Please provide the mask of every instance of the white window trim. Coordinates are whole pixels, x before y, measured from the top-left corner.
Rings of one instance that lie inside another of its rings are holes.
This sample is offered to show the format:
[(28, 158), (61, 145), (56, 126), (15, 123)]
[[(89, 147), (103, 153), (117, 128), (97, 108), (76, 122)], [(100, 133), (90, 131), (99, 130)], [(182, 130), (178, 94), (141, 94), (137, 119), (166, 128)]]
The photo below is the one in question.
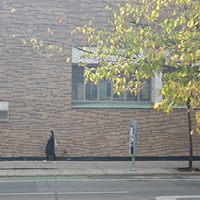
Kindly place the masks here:
[(162, 73), (154, 73), (154, 77), (152, 77), (152, 82), (151, 86), (152, 84), (151, 95), (151, 100), (153, 104), (158, 103), (162, 100), (162, 95), (159, 95), (159, 93), (162, 87)]
[[(154, 77), (152, 77), (151, 84), (151, 101), (153, 104), (158, 103), (162, 100), (162, 95), (159, 95), (160, 90), (162, 87), (162, 73), (159, 74), (155, 73), (154, 72)], [(80, 59), (84, 52), (77, 49), (73, 47), (72, 48), (72, 64), (77, 64), (77, 63)], [(88, 64), (99, 64), (99, 62), (97, 58), (95, 59), (88, 58), (84, 61)], [(95, 51), (96, 48), (94, 47), (93, 47), (89, 49), (91, 49), (91, 51)], [(140, 102), (141, 104), (141, 101), (137, 101)]]

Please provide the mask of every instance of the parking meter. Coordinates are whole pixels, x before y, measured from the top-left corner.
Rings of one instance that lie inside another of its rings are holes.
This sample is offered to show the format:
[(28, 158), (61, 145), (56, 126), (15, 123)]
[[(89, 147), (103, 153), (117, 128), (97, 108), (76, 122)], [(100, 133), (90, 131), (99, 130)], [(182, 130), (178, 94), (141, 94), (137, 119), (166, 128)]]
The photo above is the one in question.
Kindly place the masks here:
[(130, 125), (129, 140), (129, 153), (130, 155), (135, 156), (137, 155), (137, 120), (132, 120), (130, 121)]
[(130, 125), (129, 140), (129, 153), (132, 157), (132, 168), (129, 170), (134, 171), (136, 170), (135, 167), (135, 157), (137, 154), (137, 120), (130, 120)]

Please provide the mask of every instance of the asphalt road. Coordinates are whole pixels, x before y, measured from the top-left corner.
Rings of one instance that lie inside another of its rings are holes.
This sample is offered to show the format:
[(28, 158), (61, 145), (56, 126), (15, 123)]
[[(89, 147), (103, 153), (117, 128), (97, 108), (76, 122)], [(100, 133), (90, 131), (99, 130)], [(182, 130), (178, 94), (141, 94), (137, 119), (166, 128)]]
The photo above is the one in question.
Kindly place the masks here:
[(164, 196), (199, 196), (194, 198), (184, 198), (187, 199), (200, 199), (200, 181), (200, 177), (196, 176), (192, 177), (116, 177), (88, 177), (84, 179), (72, 179), (60, 181), (30, 181), (26, 179), (26, 181), (4, 181), (6, 182), (0, 180), (0, 200), (69, 200), (127, 200), (142, 200), (155, 199), (159, 197), (164, 198)]

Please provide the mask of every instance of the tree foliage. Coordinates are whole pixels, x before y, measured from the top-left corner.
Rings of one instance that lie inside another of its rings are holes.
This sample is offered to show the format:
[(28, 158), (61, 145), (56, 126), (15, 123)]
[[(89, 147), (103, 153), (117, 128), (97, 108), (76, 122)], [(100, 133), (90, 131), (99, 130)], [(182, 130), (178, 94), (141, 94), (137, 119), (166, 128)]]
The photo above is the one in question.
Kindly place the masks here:
[[(173, 109), (173, 105), (174, 107), (186, 105), (190, 97), (190, 105), (188, 112), (195, 107), (196, 113), (196, 130), (200, 135), (200, 41), (200, 2), (189, 0), (155, 0), (151, 1), (143, 0), (139, 0), (134, 2), (126, 2), (124, 6), (118, 5), (116, 12), (107, 6), (106, 9), (113, 16), (112, 20), (107, 20), (108, 28), (97, 31), (91, 26), (92, 22), (81, 27), (77, 27), (71, 34), (75, 34), (75, 32), (80, 31), (84, 34), (88, 43), (88, 47), (83, 47), (84, 54), (79, 62), (80, 65), (86, 65), (85, 58), (91, 58), (98, 59), (100, 64), (97, 69), (86, 68), (85, 73), (85, 84), (90, 80), (96, 84), (100, 80), (104, 80), (105, 78), (113, 83), (114, 92), (118, 94), (124, 93), (128, 90), (137, 94), (142, 87), (142, 81), (152, 78), (156, 72), (158, 74), (163, 73), (164, 69), (167, 69), (168, 73), (164, 73), (162, 77), (163, 86), (160, 93), (164, 97), (162, 101), (154, 104), (154, 109), (163, 110), (169, 114)], [(95, 46), (95, 50), (91, 47)], [(170, 11), (167, 14), (166, 10)]]
[[(159, 94), (163, 96), (163, 100), (154, 104), (154, 109), (163, 110), (169, 114), (173, 110), (173, 106), (177, 107), (185, 105), (189, 102), (188, 113), (195, 108), (196, 114), (196, 130), (200, 135), (200, 39), (200, 2), (197, 0), (137, 0), (133, 1), (128, 1), (123, 5), (118, 4), (115, 10), (107, 6), (106, 11), (110, 13), (111, 17), (107, 22), (106, 28), (99, 30), (93, 28), (93, 20), (85, 25), (77, 27), (72, 31), (70, 35), (74, 35), (78, 32), (83, 34), (88, 44), (82, 48), (66, 42), (53, 39), (53, 32), (49, 27), (46, 31), (46, 37), (41, 39), (35, 31), (36, 37), (32, 35), (31, 27), (27, 32), (31, 37), (29, 42), (42, 54), (41, 49), (44, 48), (50, 52), (54, 51), (63, 52), (63, 45), (71, 46), (85, 52), (79, 62), (79, 65), (87, 66), (86, 59), (99, 59), (99, 67), (94, 69), (86, 67), (85, 74), (85, 85), (89, 80), (96, 84), (101, 80), (108, 80), (112, 81), (114, 93), (124, 93), (128, 90), (136, 95), (142, 87), (145, 80), (150, 79), (156, 74), (161, 74), (165, 69), (169, 72), (163, 74), (162, 79), (163, 86)], [(53, 54), (47, 53), (47, 58)], [(22, 39), (21, 41), (26, 44), (26, 40)], [(13, 8), (11, 12), (17, 11)], [(71, 58), (67, 58), (68, 63)], [(195, 132), (191, 130), (191, 135)], [(58, 23), (62, 23), (61, 19)], [(13, 33), (13, 37), (17, 36)]]

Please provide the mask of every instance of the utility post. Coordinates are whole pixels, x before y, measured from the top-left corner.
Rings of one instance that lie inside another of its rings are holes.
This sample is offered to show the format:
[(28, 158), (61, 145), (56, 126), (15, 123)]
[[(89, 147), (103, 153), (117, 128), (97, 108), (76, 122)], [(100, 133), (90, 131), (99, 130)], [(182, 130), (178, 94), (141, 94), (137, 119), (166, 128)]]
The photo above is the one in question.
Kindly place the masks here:
[(132, 168), (129, 170), (133, 171), (136, 171), (135, 166), (135, 157), (137, 154), (137, 120), (130, 120), (130, 126), (129, 141), (129, 153), (132, 157)]

